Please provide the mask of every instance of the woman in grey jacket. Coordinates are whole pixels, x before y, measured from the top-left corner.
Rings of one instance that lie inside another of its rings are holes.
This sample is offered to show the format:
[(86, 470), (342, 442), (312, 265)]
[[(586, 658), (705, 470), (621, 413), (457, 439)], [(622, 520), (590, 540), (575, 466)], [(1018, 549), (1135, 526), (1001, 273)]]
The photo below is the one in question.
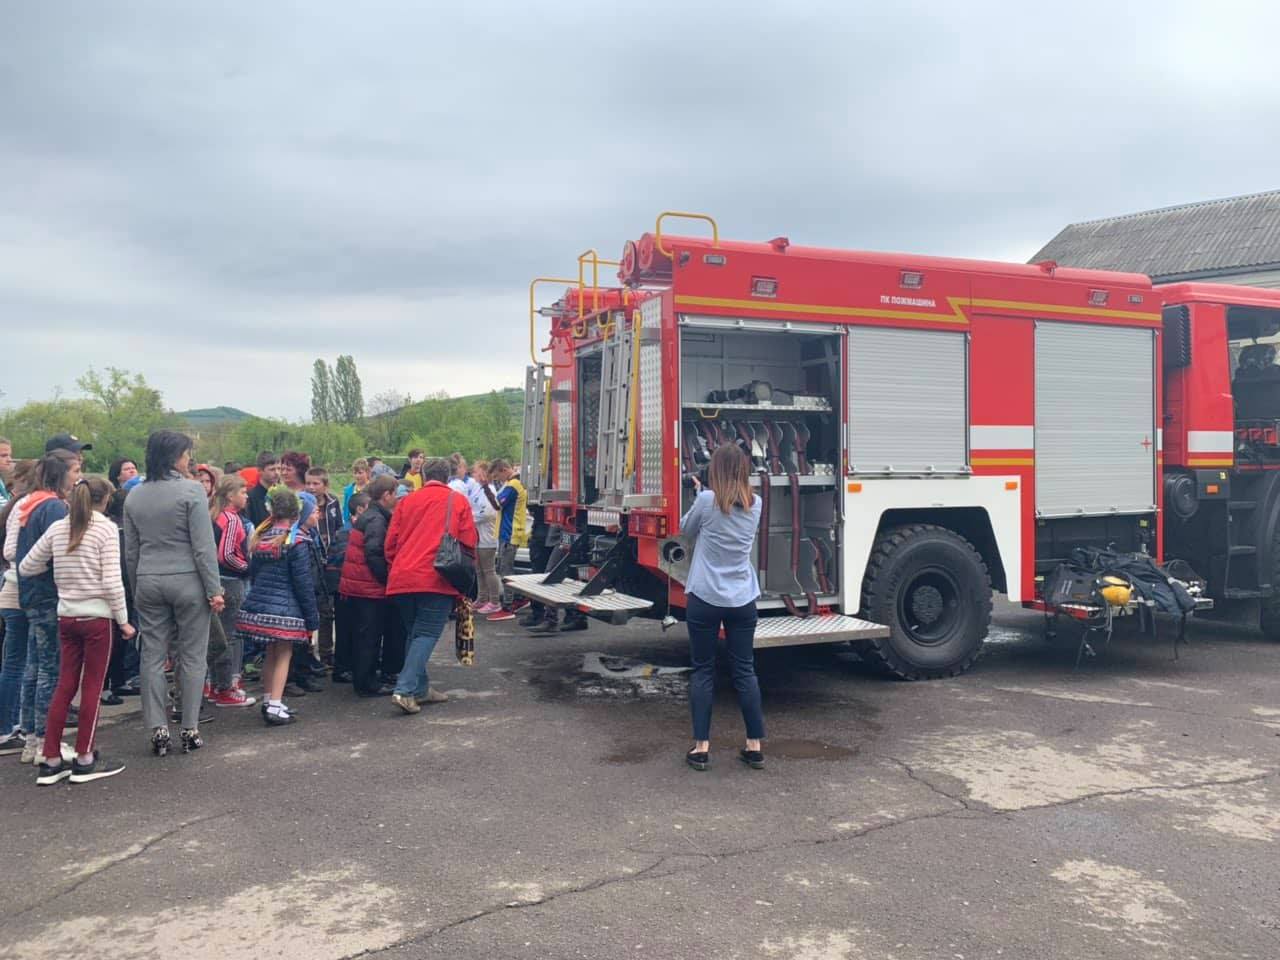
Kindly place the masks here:
[(207, 502), (200, 483), (186, 478), (193, 442), (184, 434), (163, 429), (149, 436), (146, 455), (146, 480), (129, 494), (124, 506), (126, 564), (140, 622), (141, 647), (142, 707), (155, 755), (167, 754), (170, 742), (166, 715), (164, 665), (168, 651), (173, 648), (182, 697), (181, 745), (185, 753), (204, 745), (198, 729), (211, 614), (221, 612), (224, 602)]

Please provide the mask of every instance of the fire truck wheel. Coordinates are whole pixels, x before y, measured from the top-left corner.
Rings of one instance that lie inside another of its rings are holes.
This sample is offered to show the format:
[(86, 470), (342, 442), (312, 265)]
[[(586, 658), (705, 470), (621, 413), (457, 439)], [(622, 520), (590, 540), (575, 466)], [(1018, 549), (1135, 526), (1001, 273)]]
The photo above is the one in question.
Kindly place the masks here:
[[(1273, 641), (1280, 641), (1280, 596), (1274, 595), (1261, 600), (1259, 625), (1265, 639)], [(1272, 562), (1271, 581), (1274, 585), (1280, 575), (1280, 530), (1277, 531), (1272, 547)]]
[(902, 679), (917, 680), (956, 676), (968, 669), (977, 658), (988, 631), (992, 607), (991, 583), (986, 565), (970, 541), (950, 530), (933, 524), (914, 524), (888, 529), (876, 540), (863, 585), (862, 615), (891, 629), (890, 638), (865, 642), (859, 648), (861, 655)]

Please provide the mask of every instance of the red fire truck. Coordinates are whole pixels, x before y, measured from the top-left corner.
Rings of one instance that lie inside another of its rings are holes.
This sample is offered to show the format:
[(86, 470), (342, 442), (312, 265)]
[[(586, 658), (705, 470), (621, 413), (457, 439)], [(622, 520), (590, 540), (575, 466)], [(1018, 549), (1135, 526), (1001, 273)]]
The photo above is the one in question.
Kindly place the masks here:
[[(694, 495), (690, 481), (719, 443), (735, 442), (749, 452), (765, 510), (754, 553), (762, 587), (757, 646), (846, 640), (902, 678), (957, 675), (976, 659), (988, 631), (993, 588), (1022, 603), (1036, 603), (1041, 579), (1081, 545), (1161, 557), (1161, 378), (1167, 359), (1162, 296), (1144, 275), (794, 246), (784, 236), (762, 243), (724, 241), (708, 216), (669, 213), (660, 215), (653, 231), (626, 243), (613, 289), (584, 281), (584, 268), (610, 264), (589, 250), (555, 302), (538, 310), (534, 282), (530, 291), (531, 360), (526, 387), (524, 477), (539, 517), (561, 544), (549, 572), (512, 577), (513, 589), (539, 601), (615, 622), (637, 614), (675, 623), (683, 612), (690, 547), (680, 536), (679, 519)], [(691, 216), (710, 225), (711, 237), (674, 236), (662, 231), (666, 220)], [(1215, 511), (1207, 475), (1189, 459), (1202, 524)], [(538, 314), (550, 320), (550, 341), (540, 345), (534, 328)], [(1196, 438), (1203, 424), (1183, 418)], [(1217, 451), (1225, 466), (1232, 446)]]
[(1165, 554), (1187, 560), (1206, 577), (1212, 597), (1239, 618), (1255, 621), (1269, 638), (1280, 639), (1280, 366), (1275, 366), (1275, 342), (1280, 335), (1280, 291), (1206, 283), (1183, 283), (1156, 288), (1164, 306), (1163, 366), (1165, 370), (1164, 440)]

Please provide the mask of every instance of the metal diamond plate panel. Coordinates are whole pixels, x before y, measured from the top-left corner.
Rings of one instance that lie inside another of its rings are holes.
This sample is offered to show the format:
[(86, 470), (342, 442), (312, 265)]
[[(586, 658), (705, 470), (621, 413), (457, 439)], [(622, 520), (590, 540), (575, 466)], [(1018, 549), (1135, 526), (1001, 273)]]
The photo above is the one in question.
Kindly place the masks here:
[(640, 465), (641, 481), (640, 492), (653, 494), (662, 493), (662, 400), (661, 353), (660, 343), (642, 345), (640, 361), (640, 424), (641, 432)]
[(594, 612), (610, 612), (643, 610), (653, 606), (649, 600), (609, 590), (597, 596), (583, 598), (579, 595), (585, 584), (575, 580), (566, 580), (554, 585), (546, 585), (539, 583), (546, 575), (541, 573), (510, 576), (505, 578), (505, 582), (515, 591), (550, 606), (566, 606), (585, 607)]
[(660, 328), (662, 316), (662, 297), (656, 296), (648, 299), (641, 304), (640, 309), (642, 327), (656, 329)]
[(606, 528), (619, 526), (621, 523), (621, 514), (615, 511), (603, 510), (588, 510), (588, 523), (593, 526)]
[[(569, 402), (556, 403), (557, 427), (556, 451), (557, 455), (557, 472), (555, 482), (556, 489), (567, 491), (571, 489), (572, 481), (572, 410)], [(557, 390), (569, 390), (571, 385), (567, 380), (557, 384)]]
[(841, 614), (802, 618), (791, 616), (763, 617), (758, 620), (754, 638), (754, 647), (762, 647), (845, 641), (859, 639), (876, 639), (888, 637), (891, 631), (888, 627)]

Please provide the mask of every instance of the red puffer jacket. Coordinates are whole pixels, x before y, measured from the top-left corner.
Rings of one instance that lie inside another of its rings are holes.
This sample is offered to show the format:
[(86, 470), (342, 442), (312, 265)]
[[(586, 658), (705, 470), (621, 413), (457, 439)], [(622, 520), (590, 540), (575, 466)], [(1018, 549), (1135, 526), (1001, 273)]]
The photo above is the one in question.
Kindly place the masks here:
[(348, 541), (338, 590), (342, 596), (369, 599), (383, 599), (386, 594), (386, 587), (373, 574), (367, 562), (365, 552), (365, 535), (362, 525), (353, 524)]
[(386, 591), (388, 595), (412, 593), (435, 593), (457, 596), (457, 591), (449, 582), (435, 571), (434, 562), (446, 525), (446, 504), (451, 507), (447, 530), (466, 548), (474, 552), (478, 539), (470, 503), (467, 497), (438, 482), (433, 481), (403, 499), (393, 513), (386, 540), (386, 555), (391, 564)]

